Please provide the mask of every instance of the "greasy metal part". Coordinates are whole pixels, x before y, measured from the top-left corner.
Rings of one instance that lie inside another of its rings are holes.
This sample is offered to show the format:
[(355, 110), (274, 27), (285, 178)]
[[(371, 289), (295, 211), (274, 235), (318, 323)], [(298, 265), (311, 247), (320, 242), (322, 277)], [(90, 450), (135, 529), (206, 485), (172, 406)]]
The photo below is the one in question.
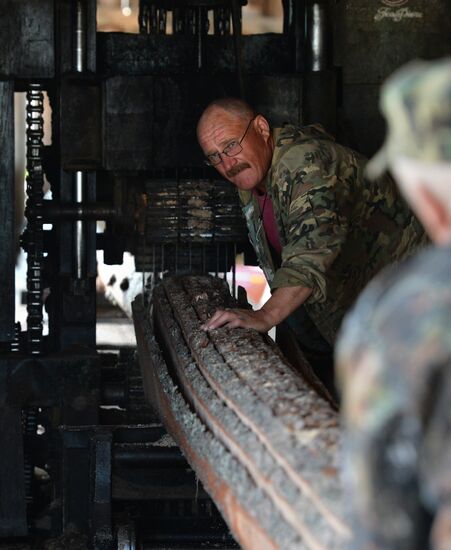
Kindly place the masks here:
[(191, 35), (195, 35), (196, 33), (196, 11), (195, 7), (191, 7), (187, 9), (187, 33)]
[[(42, 493), (38, 493), (39, 488), (33, 471), (35, 465), (44, 468), (51, 456), (52, 461), (57, 460), (52, 454), (57, 447), (57, 438), (50, 435), (51, 429), (45, 419), (45, 407), (59, 407), (58, 415), (60, 423), (94, 423), (98, 420), (95, 414), (86, 419), (86, 410), (91, 402), (89, 392), (94, 393), (96, 384), (93, 363), (88, 366), (85, 358), (74, 359), (61, 354), (55, 357), (44, 355), (37, 356), (15, 353), (0, 357), (0, 402), (4, 404), (0, 409), (0, 432), (5, 443), (0, 456), (0, 538), (25, 536), (36, 508), (42, 506)], [(28, 511), (28, 519), (26, 506), (31, 500), (33, 496), (33, 505)], [(46, 431), (42, 433), (40, 425), (44, 426)], [(87, 384), (84, 391), (80, 385)], [(48, 445), (52, 446), (53, 452), (49, 451)]]
[(147, 3), (143, 2), (143, 0), (140, 0), (139, 5), (138, 22), (139, 28), (139, 32), (142, 34), (147, 34), (148, 18), (148, 8)]
[[(119, 218), (121, 214), (120, 210), (108, 204), (76, 204), (56, 203), (53, 201), (43, 201), (42, 212), (43, 222), (49, 222), (61, 220), (68, 221), (77, 219), (92, 220), (101, 220), (110, 221)], [(30, 208), (30, 213), (34, 214), (34, 209)]]
[[(68, 527), (83, 533), (91, 532), (92, 548), (112, 548), (110, 524), (111, 518), (111, 502), (118, 504), (123, 513), (115, 518), (123, 524), (126, 519), (126, 512), (132, 502), (133, 515), (136, 519), (136, 530), (139, 534), (140, 548), (146, 543), (152, 542), (158, 547), (172, 548), (171, 543), (198, 542), (197, 548), (212, 548), (207, 543), (210, 539), (215, 542), (230, 541), (230, 536), (211, 500), (197, 481), (194, 474), (174, 441), (159, 424), (84, 426), (65, 426), (61, 428), (64, 454), (63, 474), (78, 485), (72, 485), (73, 489), (63, 493), (64, 521)], [(140, 513), (136, 515), (138, 502), (140, 506)], [(232, 543), (225, 548), (236, 548)]]
[(116, 444), (113, 449), (113, 462), (119, 466), (125, 465), (139, 467), (147, 467), (158, 466), (166, 468), (178, 467), (186, 465), (186, 461), (180, 451), (177, 447), (158, 447), (147, 444)]
[[(82, 73), (86, 71), (87, 63), (87, 34), (86, 30), (87, 24), (85, 0), (76, 0), (75, 7), (76, 11), (74, 31), (74, 71), (77, 73)], [(73, 275), (76, 279), (80, 280), (85, 278), (87, 273), (87, 229), (86, 224), (82, 219), (78, 219), (73, 226), (74, 253), (73, 264)], [(77, 170), (74, 175), (74, 193), (73, 191), (74, 202), (82, 205), (85, 199), (86, 189), (86, 173)]]
[(137, 550), (135, 526), (131, 523), (127, 524), (119, 524), (116, 529), (117, 547), (118, 550)]
[(150, 180), (146, 185), (146, 212), (145, 225), (146, 243), (165, 243), (190, 242), (194, 243), (241, 242), (247, 241), (247, 234), (238, 198), (232, 186), (227, 182), (223, 181), (191, 179), (162, 179), (160, 180)]
[(84, 72), (86, 70), (87, 60), (87, 53), (86, 12), (85, 0), (76, 0), (75, 7), (76, 12), (75, 15), (74, 38), (74, 49), (73, 53), (74, 57), (74, 71), (80, 73)]
[[(199, 326), (216, 309), (235, 305), (223, 281), (209, 277), (169, 277), (154, 292), (155, 333), (160, 341), (174, 381), (203, 423), (243, 467), (280, 516), (286, 537), (280, 547), (327, 549), (343, 548), (350, 533), (344, 520), (337, 473), (339, 433), (336, 413), (293, 372), (275, 347), (266, 343), (264, 338), (254, 331), (239, 329), (210, 331), (207, 336)], [(261, 527), (272, 537), (278, 538), (264, 516), (257, 516)], [(231, 490), (236, 489), (231, 481)]]
[[(81, 219), (74, 222), (74, 267), (73, 271), (74, 275), (77, 279), (83, 279), (86, 275), (87, 254), (86, 247), (86, 223)], [(74, 202), (82, 205), (85, 196), (86, 174), (80, 170), (74, 173)]]
[(296, 39), (302, 46), (301, 50), (297, 49), (298, 56), (296, 70), (303, 69), (302, 95), (303, 101), (303, 124), (320, 123), (335, 136), (337, 129), (337, 104), (339, 93), (337, 86), (338, 71), (334, 68), (332, 39), (333, 35), (332, 18), (331, 14), (332, 4), (329, 0), (304, 0), (305, 9), (304, 14), (298, 13)]
[(306, 67), (306, 49), (305, 45), (306, 23), (306, 0), (290, 0), (290, 10), (292, 18), (292, 25), (294, 37), (295, 49), (295, 65), (294, 69), (298, 74), (304, 71)]
[(308, 55), (309, 63), (307, 69), (314, 72), (322, 71), (330, 68), (331, 62), (331, 50), (330, 46), (331, 34), (331, 30), (329, 27), (328, 0), (312, 0), (306, 3), (306, 39), (308, 51)]
[(166, 34), (167, 13), (166, 9), (162, 8), (158, 10), (158, 33), (161, 34)]
[(239, 0), (231, 0), (231, 6), (233, 30), (235, 61), (236, 72), (239, 88), (240, 98), (245, 99), (246, 95), (245, 85), (243, 71), (243, 54), (241, 34), (241, 9), (239, 4)]
[(203, 63), (203, 34), (204, 36), (203, 19), (204, 14), (202, 8), (198, 7), (196, 10), (196, 21), (195, 26), (196, 24), (197, 44), (197, 68), (198, 70), (202, 69)]
[(216, 35), (229, 35), (231, 31), (231, 23), (230, 25), (231, 13), (230, 8), (226, 7), (216, 8), (214, 11), (214, 31)]
[(0, 431), (2, 435), (3, 447), (0, 457), (0, 473), (1, 477), (0, 490), (0, 537), (22, 537), (27, 535), (28, 529), (26, 503), (26, 494), (24, 470), (24, 457), (23, 438), (21, 422), (21, 411), (18, 406), (0, 406)]
[(10, 351), (13, 353), (17, 353), (21, 351), (21, 325), (18, 321), (14, 326), (14, 337), (10, 343)]
[(91, 511), (90, 518), (91, 536), (94, 542), (94, 548), (110, 548), (113, 542), (112, 519), (112, 437), (112, 433), (98, 433), (93, 436), (91, 443), (90, 456), (92, 457), (91, 464), (91, 473), (92, 486), (91, 490), (92, 498)]
[[(197, 44), (188, 31), (189, 17), (184, 13), (178, 16), (176, 20), (177, 33), (168, 37), (155, 34), (99, 33), (97, 40), (99, 48), (98, 63), (99, 72), (107, 77), (126, 75), (132, 76), (149, 75), (184, 75), (194, 77), (197, 70)], [(286, 75), (293, 72), (294, 58), (294, 51), (290, 48), (292, 41), (287, 35), (270, 33), (254, 35), (241, 35), (241, 44), (243, 52), (243, 70), (245, 79), (254, 79), (259, 75)], [(234, 39), (231, 35), (230, 10), (227, 19), (214, 19), (215, 30), (220, 25), (226, 27), (227, 33), (208, 34), (204, 38), (203, 65), (203, 79), (208, 75), (221, 80), (221, 86), (226, 75), (232, 77), (227, 80), (228, 87), (225, 92), (231, 94), (236, 92), (236, 60), (234, 48)], [(159, 50), (162, 57), (151, 55), (154, 50)], [(274, 108), (274, 103), (269, 103), (266, 107)], [(213, 90), (218, 94), (218, 87)], [(258, 101), (258, 96), (252, 102)], [(195, 75), (198, 80), (200, 75)]]
[[(42, 297), (43, 225), (42, 215), (43, 193), (43, 129), (44, 95), (39, 85), (32, 84), (27, 93), (26, 119), (27, 125), (26, 133), (27, 137), (27, 202), (25, 212), (27, 219), (26, 241), (27, 245), (27, 338), (30, 353), (37, 355), (42, 352)], [(29, 215), (32, 208), (34, 215)]]
[[(197, 69), (203, 68), (204, 36), (208, 34), (209, 26), (208, 10), (213, 10), (214, 26), (214, 35), (229, 35), (231, 31), (231, 20), (233, 8), (231, 4), (236, 4), (237, 13), (241, 13), (241, 7), (246, 2), (242, 0), (231, 0), (171, 1), (140, 0), (138, 21), (141, 34), (165, 34), (168, 12), (172, 12), (172, 34), (182, 34), (193, 35), (197, 37)], [(237, 26), (241, 34), (240, 15)]]
[(236, 256), (234, 252), (234, 243), (216, 243), (209, 244), (182, 242), (183, 243), (153, 244), (137, 246), (135, 258), (135, 270), (149, 273), (155, 280), (166, 274), (202, 274), (219, 272), (225, 279), (235, 263)]
[[(171, 274), (188, 272), (203, 274), (210, 272), (221, 272), (225, 275), (235, 263), (237, 246), (243, 247), (247, 241), (247, 234), (237, 195), (228, 182), (222, 181), (191, 179), (157, 179), (146, 182), (146, 200), (144, 242), (137, 249), (135, 257), (136, 270), (152, 272), (154, 279), (163, 276), (167, 272)], [(231, 277), (236, 277), (235, 269)]]
[[(32, 456), (29, 450), (25, 444), (24, 453), (24, 469), (25, 491), (25, 495), (27, 504), (31, 503), (33, 499), (32, 488), (32, 481), (34, 465)], [(22, 410), (22, 428), (25, 438), (30, 436), (33, 437), (36, 433), (38, 420), (37, 422), (38, 408), (36, 407), (29, 407)]]
[(174, 8), (173, 13), (172, 11), (173, 21), (173, 33), (176, 34), (183, 34), (185, 31), (185, 19), (184, 10), (180, 8)]

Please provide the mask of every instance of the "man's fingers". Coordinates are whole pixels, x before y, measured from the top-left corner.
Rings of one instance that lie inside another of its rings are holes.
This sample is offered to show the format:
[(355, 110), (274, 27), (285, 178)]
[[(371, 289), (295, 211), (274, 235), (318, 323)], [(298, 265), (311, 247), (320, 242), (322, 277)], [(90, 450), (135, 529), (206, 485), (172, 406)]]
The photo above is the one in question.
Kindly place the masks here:
[(206, 325), (209, 326), (217, 322), (221, 317), (224, 313), (224, 311), (222, 310), (217, 310), (213, 315), (207, 322)]
[(240, 310), (234, 310), (226, 309), (224, 310), (217, 310), (213, 315), (207, 322), (203, 324), (201, 328), (204, 330), (213, 330), (220, 327), (225, 325), (229, 328), (244, 327), (245, 320)]
[(202, 327), (203, 330), (212, 330), (217, 328), (225, 324), (230, 318), (232, 312), (224, 310), (217, 310), (213, 315)]
[(226, 324), (226, 328), (246, 328), (247, 325), (245, 320), (241, 317), (240, 316), (236, 316), (235, 318), (230, 321)]

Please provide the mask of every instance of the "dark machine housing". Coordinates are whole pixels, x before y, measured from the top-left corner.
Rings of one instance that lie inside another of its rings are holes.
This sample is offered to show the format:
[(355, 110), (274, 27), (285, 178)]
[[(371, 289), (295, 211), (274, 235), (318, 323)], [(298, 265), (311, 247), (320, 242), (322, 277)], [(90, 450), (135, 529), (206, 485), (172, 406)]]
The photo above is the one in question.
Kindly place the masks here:
[[(222, 96), (244, 97), (274, 125), (320, 122), (340, 140), (368, 155), (381, 144), (384, 130), (377, 106), (379, 85), (393, 70), (414, 57), (432, 58), (451, 53), (451, 18), (448, 0), (283, 0), (283, 32), (279, 34), (242, 35), (242, 0), (140, 0), (139, 34), (97, 33), (95, 0), (0, 0), (0, 436), (0, 547), (39, 548), (52, 541), (52, 548), (237, 548), (212, 500), (198, 485), (179, 449), (165, 439), (167, 435), (145, 400), (134, 348), (96, 347), (96, 250), (103, 249), (106, 263), (121, 264), (124, 251), (132, 252), (148, 286), (167, 273), (214, 273), (217, 277), (234, 268), (237, 251), (248, 253), (247, 236), (236, 195), (230, 185), (218, 179), (217, 172), (205, 166), (195, 136), (196, 121), (209, 101)], [(16, 256), (14, 148), (14, 93), (26, 91), (26, 228), (19, 241), (27, 254), (27, 330), (16, 324), (14, 282)], [(44, 94), (48, 94), (52, 116), (52, 144), (43, 145)], [(49, 315), (49, 335), (44, 337), (42, 327), (43, 306)], [(50, 184), (52, 200), (43, 200), (44, 177)], [(105, 232), (96, 233), (96, 221), (106, 221)]]

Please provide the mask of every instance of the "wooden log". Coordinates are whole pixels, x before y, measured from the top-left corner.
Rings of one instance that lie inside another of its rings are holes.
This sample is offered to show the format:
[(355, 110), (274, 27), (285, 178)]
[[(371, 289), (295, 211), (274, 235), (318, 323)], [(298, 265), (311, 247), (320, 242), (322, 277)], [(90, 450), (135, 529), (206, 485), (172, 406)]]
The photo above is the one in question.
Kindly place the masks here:
[[(343, 516), (338, 469), (339, 428), (337, 414), (325, 400), (319, 397), (289, 365), (275, 345), (254, 330), (224, 328), (206, 333), (199, 326), (219, 307), (231, 307), (235, 304), (224, 281), (208, 277), (191, 277), (169, 277), (154, 292), (154, 329), (163, 351), (174, 383), (178, 384), (185, 400), (209, 432), (246, 471), (259, 495), (268, 502), (281, 518), (275, 535), (265, 514), (253, 508), (252, 515), (257, 523), (280, 548), (307, 548), (328, 550), (343, 548), (350, 536), (350, 531)], [(230, 483), (230, 491), (236, 491), (235, 483)], [(224, 517), (234, 531), (229, 516)]]
[[(253, 482), (246, 470), (206, 427), (191, 409), (170, 375), (158, 344), (155, 339), (146, 314), (139, 304), (139, 296), (133, 306), (135, 324), (141, 368), (146, 373), (143, 377), (145, 393), (149, 401), (158, 411), (165, 426), (182, 450), (187, 460), (218, 507), (235, 537), (244, 549), (278, 550), (283, 547), (304, 550), (305, 546), (285, 523), (269, 499), (264, 497)], [(287, 542), (287, 546), (283, 546), (274, 539), (271, 533), (280, 540)], [(266, 518), (264, 527), (259, 524), (262, 517)]]

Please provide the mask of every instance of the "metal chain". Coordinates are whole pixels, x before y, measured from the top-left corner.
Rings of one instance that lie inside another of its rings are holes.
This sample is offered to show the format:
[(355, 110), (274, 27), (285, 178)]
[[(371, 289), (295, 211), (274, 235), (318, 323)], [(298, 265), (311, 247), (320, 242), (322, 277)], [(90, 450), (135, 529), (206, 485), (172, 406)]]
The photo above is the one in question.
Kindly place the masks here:
[(21, 325), (19, 321), (15, 323), (14, 338), (12, 342), (10, 342), (10, 351), (13, 353), (21, 352), (20, 345)]
[(40, 354), (42, 350), (42, 274), (43, 252), (43, 220), (42, 216), (43, 198), (43, 125), (44, 95), (39, 85), (32, 84), (27, 92), (26, 119), (27, 130), (26, 128), (27, 186), (27, 200), (25, 212), (27, 220), (27, 333), (29, 350), (31, 354)]
[(31, 454), (26, 444), (26, 440), (27, 436), (33, 436), (36, 434), (38, 422), (38, 407), (29, 407), (22, 410), (22, 428), (25, 439), (24, 456), (24, 479), (26, 500), (29, 505), (33, 500), (33, 472), (34, 468)]

